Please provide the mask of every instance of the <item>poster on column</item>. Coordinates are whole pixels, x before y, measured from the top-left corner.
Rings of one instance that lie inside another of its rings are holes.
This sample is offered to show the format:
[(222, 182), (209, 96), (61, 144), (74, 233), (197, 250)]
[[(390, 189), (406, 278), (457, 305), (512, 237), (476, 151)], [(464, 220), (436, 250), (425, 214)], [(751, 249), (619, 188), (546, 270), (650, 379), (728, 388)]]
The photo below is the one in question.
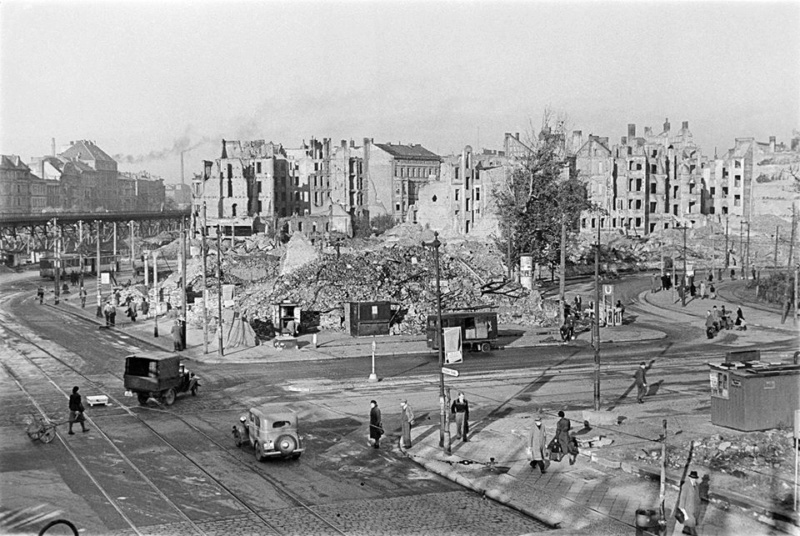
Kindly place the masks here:
[(445, 364), (450, 364), (461, 363), (463, 360), (462, 348), (461, 331), (461, 327), (453, 327), (449, 328), (444, 328), (444, 360)]

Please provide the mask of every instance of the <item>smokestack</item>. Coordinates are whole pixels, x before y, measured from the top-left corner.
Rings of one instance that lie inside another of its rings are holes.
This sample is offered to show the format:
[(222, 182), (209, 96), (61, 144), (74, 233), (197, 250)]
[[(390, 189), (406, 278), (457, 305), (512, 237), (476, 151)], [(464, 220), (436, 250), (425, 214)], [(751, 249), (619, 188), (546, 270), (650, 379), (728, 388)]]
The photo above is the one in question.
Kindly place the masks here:
[(184, 165), (184, 151), (181, 151), (180, 156), (180, 164), (181, 184), (183, 185), (185, 184)]
[(663, 131), (665, 132), (669, 132), (670, 130), (670, 124), (667, 117), (663, 125)]
[(56, 143), (55, 138), (51, 138), (51, 156), (56, 156)]

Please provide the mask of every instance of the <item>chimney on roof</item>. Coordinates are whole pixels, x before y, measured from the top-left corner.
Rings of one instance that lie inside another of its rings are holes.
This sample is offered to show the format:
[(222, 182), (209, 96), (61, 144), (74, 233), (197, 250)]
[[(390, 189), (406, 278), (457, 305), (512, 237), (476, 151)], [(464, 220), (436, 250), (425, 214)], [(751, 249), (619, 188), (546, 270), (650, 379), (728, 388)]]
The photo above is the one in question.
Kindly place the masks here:
[(627, 136), (622, 136), (621, 139), (621, 145), (626, 145), (627, 143)]
[(186, 151), (181, 151), (180, 154), (180, 167), (181, 185), (185, 184), (184, 165), (184, 152)]
[(682, 129), (684, 130), (688, 130), (689, 126), (689, 122), (687, 121), (683, 121), (682, 124)]
[(632, 139), (636, 137), (636, 128), (635, 124), (628, 124), (628, 138)]
[(600, 137), (599, 139), (600, 143), (607, 146), (609, 141), (609, 138), (607, 137)]
[(343, 140), (345, 139), (341, 140), (341, 147), (344, 148), (342, 149), (347, 148), (347, 140)]
[(776, 147), (776, 137), (774, 136), (770, 136), (769, 139), (769, 143), (770, 153), (775, 153)]
[(665, 132), (669, 132), (670, 130), (670, 124), (667, 117), (663, 125), (663, 131)]
[(55, 138), (51, 138), (51, 156), (56, 156), (56, 143)]
[(519, 132), (516, 132), (515, 135), (516, 140), (519, 141), (520, 139), (520, 137)]
[(354, 140), (351, 139), (349, 143), (350, 143), (350, 148), (355, 148), (355, 145)]

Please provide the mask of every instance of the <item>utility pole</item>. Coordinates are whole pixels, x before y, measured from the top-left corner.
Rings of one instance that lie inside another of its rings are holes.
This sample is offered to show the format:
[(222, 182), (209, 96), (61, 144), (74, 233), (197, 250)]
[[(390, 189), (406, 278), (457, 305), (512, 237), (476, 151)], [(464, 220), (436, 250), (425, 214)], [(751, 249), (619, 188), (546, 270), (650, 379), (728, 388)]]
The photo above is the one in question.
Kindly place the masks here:
[(217, 247), (218, 251), (217, 256), (218, 302), (218, 353), (220, 357), (224, 356), (223, 339), (223, 329), (222, 306), (222, 279), (221, 264), (222, 246), (221, 241), (222, 227), (219, 223), (217, 226)]
[(779, 231), (780, 227), (776, 226), (775, 242), (774, 257), (774, 265), (777, 270), (778, 267), (778, 251), (779, 235)]
[(666, 528), (665, 497), (666, 477), (667, 453), (667, 420), (663, 418), (662, 425), (663, 429), (662, 434), (661, 470), (660, 487), (659, 502), (660, 506), (659, 511), (659, 524), (663, 532)]
[(134, 264), (135, 255), (134, 230), (134, 221), (130, 219), (129, 224), (130, 250), (130, 267), (132, 271), (135, 269)]
[(180, 331), (181, 344), (181, 348), (186, 349), (186, 330), (187, 308), (187, 298), (186, 294), (187, 284), (187, 280), (186, 267), (187, 263), (186, 238), (187, 232), (185, 222), (185, 217), (181, 216), (181, 289), (182, 309), (180, 322), (181, 332)]
[(153, 290), (154, 298), (153, 296), (154, 312), (154, 337), (159, 338), (158, 316), (159, 308), (159, 294), (158, 283), (157, 260), (158, 251), (153, 249)]
[(565, 321), (564, 314), (565, 316), (565, 288), (566, 266), (566, 239), (567, 235), (566, 228), (566, 223), (562, 214), (561, 223), (561, 238), (560, 259), (561, 267), (559, 292), (560, 298), (560, 306), (559, 311), (560, 325), (563, 326)]
[(207, 277), (206, 273), (207, 251), (206, 234), (207, 230), (206, 223), (206, 203), (203, 201), (203, 227), (201, 232), (202, 246), (202, 262), (203, 270), (202, 274), (203, 290), (203, 307), (202, 311), (203, 317), (203, 353), (208, 355), (208, 333), (207, 310), (207, 298), (208, 294), (207, 289)]
[(594, 410), (599, 412), (600, 406), (600, 322), (599, 310), (600, 293), (599, 270), (600, 242), (600, 225), (601, 217), (598, 216), (597, 237), (597, 242), (595, 248), (595, 294), (594, 315), (595, 319), (593, 327), (594, 333)]
[(750, 270), (750, 225), (749, 221), (746, 222), (747, 228), (746, 254), (745, 261), (745, 272), (749, 278)]
[(60, 284), (61, 262), (61, 258), (59, 248), (60, 234), (60, 230), (57, 223), (57, 218), (53, 218), (54, 230), (54, 241), (53, 245), (54, 251), (54, 257), (53, 261), (54, 269), (54, 283), (55, 287), (54, 292), (54, 303), (58, 306), (60, 299)]
[(681, 293), (682, 307), (686, 307), (686, 296), (688, 279), (687, 270), (686, 253), (687, 227), (685, 223), (679, 223), (677, 227), (683, 229), (683, 277), (681, 283)]
[[(729, 245), (728, 241), (729, 231), (729, 218), (726, 214), (725, 240), (725, 264), (724, 266), (726, 272), (729, 267)], [(720, 277), (720, 281), (723, 279)]]
[[(113, 222), (113, 257), (114, 267), (116, 267), (118, 249), (117, 246), (117, 222)], [(113, 268), (111, 271), (115, 271)]]
[(434, 255), (436, 275), (437, 315), (438, 358), (439, 368), (440, 413), (440, 438), (439, 445), (447, 453), (451, 453), (449, 427), (445, 427), (446, 419), (446, 403), (444, 383), (444, 375), (442, 369), (444, 365), (444, 344), (443, 329), (441, 311), (440, 267), (439, 260), (439, 250), (441, 243), (438, 238), (438, 232), (434, 232), (434, 240), (427, 243), (423, 242), (423, 246), (433, 249)]
[(96, 255), (95, 269), (96, 281), (96, 302), (97, 306), (96, 315), (99, 319), (103, 317), (102, 311), (101, 282), (100, 266), (101, 256), (101, 230), (102, 220), (95, 220), (97, 234)]
[(740, 222), (740, 246), (739, 250), (740, 264), (740, 271), (743, 271), (744, 273), (739, 275), (746, 279), (746, 272), (744, 269), (744, 232), (743, 228), (744, 224), (743, 218)]
[[(787, 263), (787, 278), (784, 296), (782, 323), (784, 323), (788, 314), (789, 308), (789, 304), (790, 286), (789, 279), (792, 269), (794, 254), (794, 248), (793, 248), (796, 236), (796, 204), (793, 202), (792, 209), (792, 220), (791, 235), (789, 250), (789, 257)], [(795, 269), (795, 287), (797, 286), (796, 279), (797, 273), (797, 269)], [(795, 291), (795, 307), (797, 303), (797, 297)]]

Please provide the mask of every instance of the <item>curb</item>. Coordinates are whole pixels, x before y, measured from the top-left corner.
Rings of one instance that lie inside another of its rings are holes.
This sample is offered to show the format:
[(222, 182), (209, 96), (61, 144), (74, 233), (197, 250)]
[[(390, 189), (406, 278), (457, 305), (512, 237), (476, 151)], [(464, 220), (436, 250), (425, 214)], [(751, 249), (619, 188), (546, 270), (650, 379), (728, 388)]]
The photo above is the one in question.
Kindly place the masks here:
[(513, 509), (542, 523), (553, 529), (560, 529), (563, 521), (560, 517), (552, 516), (542, 512), (534, 511), (523, 505), (519, 505), (508, 495), (496, 488), (485, 488), (474, 483), (450, 467), (448, 463), (429, 459), (409, 453), (403, 446), (402, 439), (398, 443), (399, 450), (407, 457), (428, 471), (438, 475), (475, 492), (498, 503)]

